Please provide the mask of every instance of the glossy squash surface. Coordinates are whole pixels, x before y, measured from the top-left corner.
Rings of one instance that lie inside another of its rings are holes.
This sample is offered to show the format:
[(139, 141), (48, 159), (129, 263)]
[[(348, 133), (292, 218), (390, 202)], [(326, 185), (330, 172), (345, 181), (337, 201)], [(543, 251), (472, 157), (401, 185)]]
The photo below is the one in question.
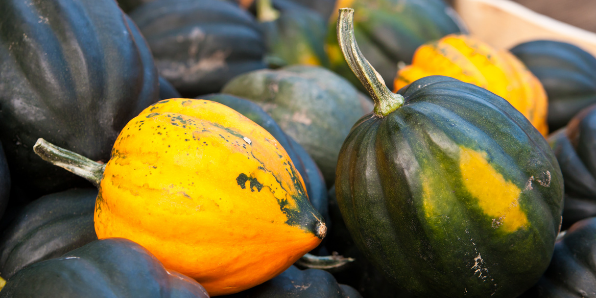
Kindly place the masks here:
[(220, 91), (221, 87), (232, 78), (246, 72), (267, 67), (263, 60), (266, 50), (265, 41), (257, 21), (247, 12), (234, 4), (223, 1), (201, 0), (157, 0), (137, 7), (130, 15), (148, 42), (160, 74), (166, 79), (186, 98)]
[(596, 216), (596, 104), (584, 109), (573, 118), (568, 125), (549, 136), (548, 141), (552, 148), (558, 160), (564, 178), (565, 188), (565, 204), (563, 214), (563, 229), (566, 229), (574, 223), (585, 218)]
[(168, 297), (191, 298), (208, 298), (209, 296), (201, 285), (192, 279), (173, 271), (166, 270), (160, 262), (147, 250), (141, 246), (127, 239), (111, 238), (113, 239), (97, 240), (64, 255), (60, 257), (33, 264), (18, 272), (8, 280), (6, 285), (0, 292), (0, 297), (4, 298), (15, 297), (52, 297), (75, 298), (83, 297), (94, 298), (138, 297), (157, 298)]
[(362, 56), (354, 41), (350, 24), (352, 10), (342, 8), (338, 37), (342, 42), (347, 60), (370, 92), (375, 102), (375, 112), (360, 119), (353, 127), (340, 152), (335, 186), (338, 204), (347, 227), (357, 246), (374, 265), (388, 276), (395, 285), (421, 297), (515, 297), (533, 285), (547, 268), (553, 252), (555, 239), (560, 226), (563, 201), (563, 179), (556, 159), (547, 142), (525, 117), (503, 99), (482, 88), (443, 76), (426, 77), (414, 82), (396, 94), (390, 92)]
[(28, 265), (41, 261), (60, 256), (97, 239), (94, 228), (93, 217), (95, 202), (98, 191), (94, 189), (73, 189), (44, 196), (27, 205), (12, 221), (10, 225), (3, 231), (0, 240), (0, 277), (7, 279)]
[(325, 234), (326, 228), (321, 217), (308, 201), (303, 182), (284, 149), (268, 132), (237, 112), (223, 105), (211, 101), (187, 99), (171, 99), (159, 102), (143, 111), (125, 127), (114, 145), (112, 157), (105, 167), (95, 210), (95, 229), (99, 238), (121, 237), (133, 240), (151, 251), (166, 267), (197, 279), (212, 296), (238, 292), (263, 282), (282, 272), (304, 254), (318, 245)]
[(537, 40), (520, 44), (510, 50), (541, 82), (548, 96), (549, 105), (548, 110), (548, 124), (550, 129), (554, 131), (566, 125), (570, 119), (582, 109), (596, 102), (596, 57), (576, 46), (568, 43), (551, 40)]
[(14, 187), (18, 187), (35, 199), (45, 194), (64, 190), (75, 185), (91, 186), (81, 179), (40, 159), (31, 149), (38, 138), (42, 137), (60, 146), (87, 156), (93, 160), (107, 162), (110, 156), (110, 150), (118, 134), (127, 122), (148, 106), (158, 100), (158, 76), (149, 48), (134, 23), (124, 14), (114, 0), (10, 0), (0, 2), (1, 15), (0, 22), (0, 69), (0, 136), (10, 168)]
[(596, 218), (593, 217), (582, 220), (572, 225), (561, 239), (557, 240), (553, 257), (547, 270), (537, 284), (519, 298), (561, 298), (592, 297), (596, 292), (596, 264), (593, 262), (596, 257)]
[(436, 42), (426, 44), (417, 49), (411, 65), (399, 70), (396, 78), (394, 92), (420, 78), (432, 75), (443, 75), (482, 87), (504, 98), (519, 111), (526, 116), (543, 135), (547, 135), (548, 127), (546, 122), (548, 101), (541, 83), (518, 59), (506, 50), (498, 50), (481, 41), (465, 35), (449, 35)]

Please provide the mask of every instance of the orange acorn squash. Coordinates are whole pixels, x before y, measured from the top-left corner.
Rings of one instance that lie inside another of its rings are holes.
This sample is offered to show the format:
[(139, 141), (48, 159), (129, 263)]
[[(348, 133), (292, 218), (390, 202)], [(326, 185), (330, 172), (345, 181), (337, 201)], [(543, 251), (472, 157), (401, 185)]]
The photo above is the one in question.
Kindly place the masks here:
[[(103, 176), (93, 169), (85, 176), (100, 187), (95, 210), (95, 227), (98, 238), (121, 237), (139, 243), (153, 254), (168, 268), (194, 278), (213, 296), (238, 292), (262, 283), (284, 271), (303, 255), (318, 245), (327, 231), (322, 218), (309, 202), (302, 179), (282, 146), (264, 129), (231, 108), (212, 101), (189, 99), (171, 99), (161, 101), (149, 107), (131, 120), (121, 132), (113, 147), (111, 159), (105, 166), (88, 164), (103, 171)], [(34, 150), (45, 159), (61, 159), (63, 155), (53, 153), (51, 145), (40, 140)], [(81, 174), (83, 167), (73, 170)]]
[(543, 136), (548, 135), (547, 116), (547, 98), (543, 87), (539, 80), (513, 55), (509, 51), (496, 49), (480, 41), (466, 35), (459, 35), (451, 34), (437, 41), (420, 46), (415, 52), (412, 64), (399, 70), (394, 82), (395, 93), (403, 87), (420, 78), (435, 75), (441, 75), (455, 78), (461, 81), (479, 86), (488, 90), (505, 99), (526, 117)]

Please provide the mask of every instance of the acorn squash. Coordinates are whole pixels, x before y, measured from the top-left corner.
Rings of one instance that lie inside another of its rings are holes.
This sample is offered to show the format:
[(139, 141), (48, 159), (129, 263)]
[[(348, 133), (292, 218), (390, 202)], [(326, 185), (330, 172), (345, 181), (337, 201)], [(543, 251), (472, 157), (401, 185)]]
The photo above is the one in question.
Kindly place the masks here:
[(596, 259), (596, 218), (592, 217), (580, 221), (573, 224), (562, 236), (555, 245), (555, 250), (550, 265), (537, 284), (519, 298), (561, 298), (594, 297), (596, 294), (596, 265), (593, 260)]
[(120, 131), (127, 122), (148, 106), (158, 100), (158, 76), (149, 48), (137, 28), (113, 0), (8, 0), (0, 2), (0, 37), (0, 120), (0, 139), (4, 148), (12, 176), (13, 188), (19, 187), (23, 194), (22, 199), (35, 199), (45, 194), (56, 192), (76, 186), (91, 186), (83, 179), (47, 163), (34, 154), (31, 149), (40, 136), (60, 146), (84, 155), (94, 160), (106, 162), (110, 156), (110, 150)]
[(337, 40), (335, 29), (337, 21), (337, 12), (339, 8), (351, 7), (361, 12), (354, 19), (355, 36), (364, 55), (383, 78), (389, 88), (393, 88), (393, 82), (399, 65), (411, 64), (415, 50), (424, 43), (436, 40), (449, 34), (458, 33), (467, 33), (465, 26), (455, 11), (442, 0), (337, 0), (336, 5), (327, 36), (327, 50), (332, 70), (349, 80), (353, 84), (363, 91), (365, 90), (346, 64)]
[(268, 50), (268, 55), (274, 56), (284, 61), (286, 65), (300, 64), (305, 65), (320, 65), (328, 68), (329, 62), (324, 47), (327, 30), (327, 20), (322, 18), (319, 14), (314, 11), (298, 6), (289, 8), (274, 8), (270, 0), (256, 0), (256, 5), (257, 17), (263, 30)]
[(224, 1), (202, 0), (157, 0), (137, 7), (130, 15), (148, 42), (160, 74), (167, 80), (185, 97), (193, 97), (203, 94), (219, 92), (222, 86), (232, 78), (246, 72), (267, 67), (263, 59), (266, 52), (265, 40), (257, 22), (253, 16), (234, 4)]
[(300, 145), (289, 136), (285, 134), (272, 117), (268, 114), (257, 104), (245, 99), (226, 94), (212, 94), (210, 95), (202, 96), (201, 99), (213, 101), (223, 104), (235, 110), (265, 129), (282, 145), (302, 178), (310, 201), (313, 206), (327, 221), (328, 216), (327, 189), (322, 174), (314, 161), (301, 145)]
[(525, 117), (500, 97), (482, 88), (444, 76), (430, 76), (416, 81), (396, 94), (387, 89), (379, 76), (362, 55), (355, 42), (352, 24), (353, 9), (341, 9), (338, 36), (347, 61), (375, 101), (375, 111), (359, 120), (353, 127), (339, 154), (336, 183), (337, 200), (347, 227), (357, 246), (374, 265), (386, 275), (394, 285), (420, 297), (516, 297), (536, 283), (549, 264), (560, 225), (563, 202), (563, 179), (556, 159), (547, 142)]
[(372, 109), (372, 105), (368, 99), (363, 99), (358, 92), (349, 82), (332, 72), (321, 67), (294, 65), (275, 70), (259, 70), (244, 74), (235, 78), (225, 85), (222, 92), (248, 99), (260, 105), (279, 125), (283, 131), (299, 143), (310, 155), (315, 161), (323, 174), (327, 186), (333, 185), (335, 178), (335, 170), (337, 162), (337, 157), (343, 141), (350, 131), (350, 125)]
[(339, 284), (337, 282), (331, 274), (323, 270), (315, 269), (300, 270), (293, 265), (289, 268), (274, 278), (258, 286), (236, 294), (225, 296), (227, 298), (284, 298), (288, 297), (297, 298), (363, 298), (354, 288), (347, 285)]
[(551, 40), (538, 40), (519, 44), (510, 50), (541, 82), (548, 97), (548, 115), (547, 120), (550, 128), (553, 132), (566, 125), (571, 118), (584, 108), (596, 102), (596, 58), (582, 49), (572, 44)]
[(95, 189), (73, 189), (44, 196), (27, 205), (12, 221), (8, 227), (4, 230), (0, 239), (0, 277), (7, 279), (26, 266), (41, 261), (60, 256), (97, 239), (94, 228), (93, 217), (96, 196), (99, 192)]
[(557, 158), (563, 175), (565, 187), (565, 201), (563, 213), (563, 224), (562, 229), (566, 229), (574, 223), (585, 218), (596, 216), (596, 104), (584, 109), (571, 120), (567, 126), (550, 135), (548, 141), (554, 152)]
[(119, 237), (130, 239), (145, 247), (168, 268), (189, 276), (200, 282), (212, 296), (238, 292), (264, 282), (282, 272), (303, 255), (317, 246), (326, 233), (326, 227), (321, 216), (309, 202), (302, 179), (282, 146), (267, 131), (231, 108), (213, 101), (188, 99), (168, 99), (150, 106), (129, 122), (116, 140), (110, 161), (103, 165), (62, 150), (40, 139), (34, 148), (35, 152), (46, 159), (86, 177), (100, 188), (95, 209), (94, 222), (98, 238)]
[(6, 286), (0, 292), (0, 297), (4, 298), (21, 297), (55, 297), (70, 298), (141, 297), (154, 298), (168, 297), (191, 298), (208, 298), (209, 296), (201, 285), (192, 279), (176, 272), (167, 270), (163, 266), (147, 249), (127, 239), (111, 238), (113, 239), (97, 240), (70, 252), (60, 257), (33, 264), (24, 268), (8, 279)]
[(432, 75), (443, 75), (482, 87), (504, 98), (519, 111), (527, 117), (532, 123), (545, 137), (548, 133), (547, 116), (547, 109), (548, 103), (546, 94), (539, 80), (514, 56), (506, 50), (498, 50), (479, 40), (465, 35), (449, 35), (435, 42), (425, 44), (416, 50), (412, 64), (404, 68), (400, 69), (394, 82), (395, 86), (394, 91), (398, 90), (420, 78)]

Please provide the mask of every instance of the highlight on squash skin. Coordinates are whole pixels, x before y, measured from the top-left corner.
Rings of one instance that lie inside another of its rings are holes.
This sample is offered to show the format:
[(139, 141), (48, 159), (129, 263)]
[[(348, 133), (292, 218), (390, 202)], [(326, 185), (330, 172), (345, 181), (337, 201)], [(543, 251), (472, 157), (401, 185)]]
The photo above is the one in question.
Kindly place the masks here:
[(49, 157), (55, 154), (58, 161), (73, 160), (94, 172), (103, 173), (103, 179), (96, 179), (97, 174), (86, 177), (99, 184), (100, 191), (96, 201), (94, 220), (98, 238), (120, 237), (132, 240), (148, 249), (168, 268), (196, 279), (213, 296), (235, 293), (269, 280), (286, 269), (303, 255), (317, 246), (325, 235), (326, 228), (322, 218), (308, 200), (303, 181), (283, 148), (267, 131), (239, 113), (219, 103), (204, 100), (182, 99), (169, 99), (154, 104), (130, 121), (120, 134), (113, 148), (111, 160), (104, 167), (74, 153), (63, 154), (66, 150), (45, 144), (40, 139), (34, 148), (41, 157), (56, 164)]
[(548, 127), (546, 121), (548, 103), (545, 91), (537, 78), (514, 56), (506, 50), (497, 50), (484, 43), (465, 35), (457, 35), (451, 34), (435, 42), (423, 45), (416, 50), (412, 64), (399, 70), (394, 83), (395, 92), (414, 81), (423, 77), (434, 75), (442, 75), (452, 77), (467, 83), (473, 84), (486, 89), (504, 98), (527, 118), (543, 136), (548, 135)]

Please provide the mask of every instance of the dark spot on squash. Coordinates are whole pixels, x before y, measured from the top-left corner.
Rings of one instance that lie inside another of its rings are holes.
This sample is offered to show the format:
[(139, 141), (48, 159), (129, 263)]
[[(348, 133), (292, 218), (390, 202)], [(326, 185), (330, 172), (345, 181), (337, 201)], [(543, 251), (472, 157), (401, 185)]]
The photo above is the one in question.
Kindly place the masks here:
[(160, 114), (158, 113), (151, 113), (147, 115), (146, 118), (151, 118), (156, 116)]
[(243, 189), (247, 188), (246, 187), (246, 182), (249, 181), (250, 183), (250, 188), (251, 192), (254, 192), (255, 187), (259, 193), (263, 187), (261, 183), (260, 184), (256, 178), (250, 177), (243, 173), (242, 173), (236, 178), (237, 184)]

